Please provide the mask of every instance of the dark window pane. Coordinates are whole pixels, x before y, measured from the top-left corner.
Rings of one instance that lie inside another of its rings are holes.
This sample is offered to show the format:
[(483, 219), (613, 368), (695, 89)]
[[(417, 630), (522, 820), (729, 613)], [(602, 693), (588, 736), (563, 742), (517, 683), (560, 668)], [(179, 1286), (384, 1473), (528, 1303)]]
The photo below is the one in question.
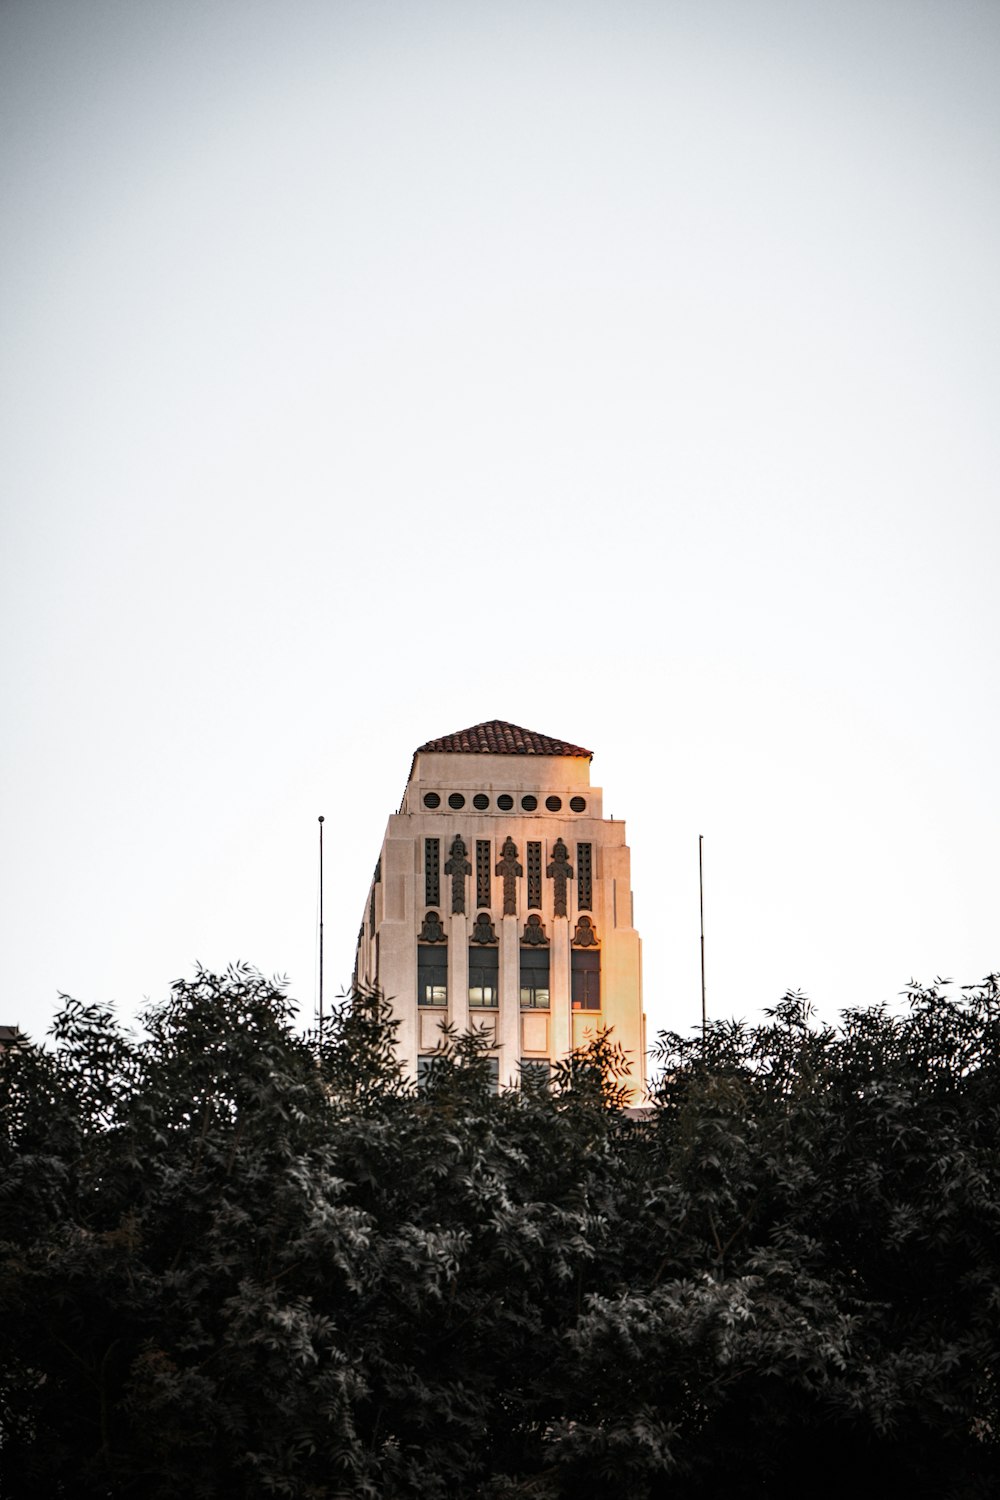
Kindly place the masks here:
[(426, 1087), (434, 1071), (438, 1059), (433, 1055), (420, 1055), (417, 1059), (417, 1083), (420, 1088)]
[(481, 811), (486, 810), (489, 806), (489, 797), (482, 793), (478, 793), (473, 798), (473, 804), (476, 809)]
[(499, 1002), (498, 975), (498, 949), (475, 947), (469, 949), (469, 1003), (471, 1007), (488, 1008), (496, 1008)]
[(529, 794), (522, 797), (521, 802), (522, 808), (527, 811), (533, 811), (538, 807), (537, 798), (533, 795)]
[(573, 950), (571, 956), (572, 970), (571, 979), (572, 1009), (577, 1010), (601, 1010), (600, 984), (600, 951), (585, 951)]
[(522, 948), (520, 954), (520, 1004), (524, 1008), (550, 1009), (549, 954), (548, 949), (534, 948)]
[(503, 794), (498, 797), (497, 802), (498, 807), (504, 811), (510, 811), (513, 807), (513, 797), (508, 794)]
[(546, 807), (549, 811), (554, 812), (560, 811), (562, 807), (562, 801), (560, 797), (553, 795), (546, 798)]
[(465, 798), (463, 794), (455, 792), (449, 795), (448, 800), (449, 807), (455, 810), (459, 810), (465, 806)]
[(586, 802), (584, 798), (579, 796), (573, 796), (570, 801), (570, 806), (571, 810), (577, 813), (581, 813), (585, 811), (586, 807)]
[(430, 809), (435, 809), (439, 807), (441, 799), (439, 794), (435, 792), (429, 792), (423, 795), (423, 802), (425, 806)]
[(418, 946), (418, 973), (417, 996), (419, 1005), (444, 1006), (447, 1002), (447, 948)]

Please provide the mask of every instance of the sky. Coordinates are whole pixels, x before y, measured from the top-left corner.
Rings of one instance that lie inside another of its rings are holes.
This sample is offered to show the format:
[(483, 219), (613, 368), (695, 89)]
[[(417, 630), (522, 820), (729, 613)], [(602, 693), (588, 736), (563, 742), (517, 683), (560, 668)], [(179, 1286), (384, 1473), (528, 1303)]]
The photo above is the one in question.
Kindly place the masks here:
[(892, 1001), (911, 978), (972, 983), (1000, 966), (1000, 799), (997, 792), (1000, 316), (1000, 7), (987, 0), (216, 0), (5, 0), (0, 6), (0, 388), (3, 1022), (43, 1036), (64, 991), (131, 1017), (178, 978), (240, 959), (285, 975), (307, 1022), (317, 1001), (317, 815), (326, 816), (326, 993), (348, 981), (371, 869), (418, 744), (493, 717), (590, 747), (606, 813), (627, 820), (649, 1031), (690, 1028), (700, 1017), (698, 838), (703, 835), (708, 1013), (752, 1019), (797, 987), (830, 1019), (844, 1006)]

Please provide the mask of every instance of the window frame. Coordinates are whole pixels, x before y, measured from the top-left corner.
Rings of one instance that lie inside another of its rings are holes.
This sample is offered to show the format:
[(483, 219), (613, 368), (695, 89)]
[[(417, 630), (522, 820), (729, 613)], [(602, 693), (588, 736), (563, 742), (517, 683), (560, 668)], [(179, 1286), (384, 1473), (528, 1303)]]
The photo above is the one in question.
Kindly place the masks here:
[[(469, 946), (468, 965), (468, 1001), (470, 1009), (481, 1010), (497, 1010), (499, 1006), (499, 955), (497, 946), (472, 944)], [(491, 998), (474, 998), (474, 990), (491, 991)], [(474, 972), (481, 976), (479, 983), (474, 983)]]
[[(448, 978), (447, 945), (443, 944), (434, 945), (417, 943), (417, 999), (418, 1007), (435, 1008), (439, 1009), (448, 1006)], [(443, 983), (429, 978), (428, 970), (432, 970), (439, 975), (443, 972), (444, 978)], [(441, 992), (430, 998), (426, 997), (429, 989)]]
[[(551, 1011), (551, 966), (550, 949), (541, 946), (527, 947), (522, 946), (519, 950), (519, 993), (521, 1010)], [(545, 970), (545, 984), (525, 983), (526, 976), (532, 969)], [(537, 997), (541, 993), (545, 994), (544, 1002), (540, 1001)]]
[(602, 1008), (600, 949), (571, 949), (571, 1007), (573, 1011), (600, 1012)]

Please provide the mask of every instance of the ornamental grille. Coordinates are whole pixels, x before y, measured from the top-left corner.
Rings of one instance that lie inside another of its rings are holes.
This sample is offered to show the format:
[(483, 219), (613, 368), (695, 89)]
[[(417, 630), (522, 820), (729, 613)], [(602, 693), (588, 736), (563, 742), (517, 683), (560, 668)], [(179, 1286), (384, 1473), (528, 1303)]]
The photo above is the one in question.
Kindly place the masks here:
[(491, 903), (491, 846), (489, 840), (476, 840), (476, 867), (477, 905), (481, 907), (489, 907)]
[(440, 840), (436, 838), (427, 838), (425, 842), (425, 906), (439, 906), (441, 901), (440, 890)]
[(541, 842), (529, 841), (527, 845), (527, 883), (528, 905), (529, 909), (540, 909), (542, 904), (541, 896), (542, 888), (542, 875)]
[(582, 910), (592, 910), (592, 844), (588, 843), (577, 843), (577, 900), (578, 908)]

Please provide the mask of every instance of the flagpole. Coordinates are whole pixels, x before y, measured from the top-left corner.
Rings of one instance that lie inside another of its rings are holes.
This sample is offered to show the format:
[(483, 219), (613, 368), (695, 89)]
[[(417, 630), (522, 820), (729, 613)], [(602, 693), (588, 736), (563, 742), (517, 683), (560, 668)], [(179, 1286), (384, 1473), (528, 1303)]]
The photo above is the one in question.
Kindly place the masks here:
[(318, 819), (319, 825), (319, 1005), (318, 1010), (319, 1032), (320, 1041), (322, 1042), (324, 1017), (324, 994), (323, 990), (324, 980), (324, 915), (323, 892), (323, 828), (324, 818), (321, 814)]
[(699, 834), (699, 888), (700, 922), (701, 976), (701, 1010), (702, 1040), (704, 1049), (707, 1031), (706, 986), (705, 981), (705, 947), (704, 924), (703, 873), (703, 836)]

